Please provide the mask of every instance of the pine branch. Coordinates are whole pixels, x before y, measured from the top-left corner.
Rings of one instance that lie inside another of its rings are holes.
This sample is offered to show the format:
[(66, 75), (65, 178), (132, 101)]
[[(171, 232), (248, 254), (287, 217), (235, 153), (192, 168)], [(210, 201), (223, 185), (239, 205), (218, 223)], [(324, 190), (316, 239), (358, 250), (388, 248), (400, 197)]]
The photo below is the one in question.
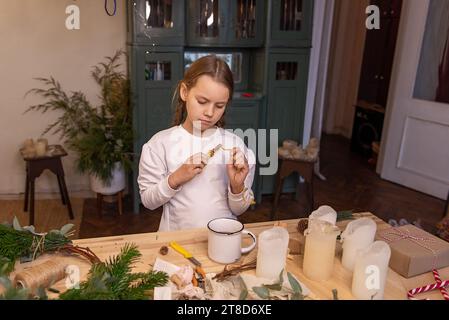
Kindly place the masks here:
[(53, 252), (61, 250), (66, 252), (83, 256), (93, 263), (101, 261), (98, 258), (90, 249), (73, 246), (72, 241), (68, 238), (74, 225), (70, 224), (64, 226), (59, 230), (53, 230), (44, 234), (37, 234), (34, 230), (34, 226), (21, 227), (15, 217), (12, 226), (4, 224), (0, 225), (0, 274), (8, 274), (14, 270), (15, 262), (19, 259), (27, 261), (33, 260), (45, 252)]
[(88, 279), (80, 284), (80, 289), (71, 289), (60, 295), (60, 299), (66, 300), (103, 299), (123, 300), (132, 299), (149, 299), (148, 292), (156, 286), (162, 286), (166, 284), (168, 280), (168, 275), (163, 272), (155, 272), (151, 271), (144, 273), (132, 273), (132, 267), (139, 259), (141, 255), (136, 246), (131, 244), (126, 244), (122, 249), (119, 255), (109, 258), (106, 262), (93, 265), (89, 272)]

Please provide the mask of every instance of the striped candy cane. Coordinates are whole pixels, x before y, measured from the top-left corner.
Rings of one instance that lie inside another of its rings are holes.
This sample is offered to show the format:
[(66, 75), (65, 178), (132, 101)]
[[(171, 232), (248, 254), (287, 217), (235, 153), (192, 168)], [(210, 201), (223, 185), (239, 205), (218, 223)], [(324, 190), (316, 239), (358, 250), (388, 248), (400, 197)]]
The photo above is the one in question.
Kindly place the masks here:
[[(434, 277), (436, 281), (436, 283), (441, 284), (442, 282), (439, 272), (435, 269), (434, 268), (433, 273)], [(449, 295), (445, 287), (445, 286), (441, 287), (439, 289), (445, 300), (449, 300)]]
[(434, 277), (436, 281), (436, 283), (431, 284), (421, 287), (410, 290), (407, 294), (409, 299), (416, 299), (414, 296), (418, 294), (428, 292), (436, 289), (440, 289), (441, 294), (442, 293), (445, 300), (449, 300), (449, 295), (445, 287), (449, 285), (449, 280), (442, 281), (438, 272), (435, 268), (433, 272)]

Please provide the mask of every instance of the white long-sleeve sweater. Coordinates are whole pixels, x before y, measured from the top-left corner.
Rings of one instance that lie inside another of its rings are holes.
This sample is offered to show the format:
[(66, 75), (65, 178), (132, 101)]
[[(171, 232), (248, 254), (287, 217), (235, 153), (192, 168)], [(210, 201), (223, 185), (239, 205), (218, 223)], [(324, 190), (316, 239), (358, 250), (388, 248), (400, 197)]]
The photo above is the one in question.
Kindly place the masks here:
[[(247, 210), (254, 196), (251, 187), (254, 179), (255, 167), (255, 158), (254, 154), (237, 135), (221, 128), (210, 129), (207, 136), (198, 137), (191, 134), (180, 125), (162, 131), (153, 136), (143, 147), (140, 160), (138, 181), (141, 199), (144, 206), (153, 210), (163, 205), (163, 214), (158, 231), (164, 231), (205, 227), (210, 220), (221, 217), (234, 218)], [(233, 195), (230, 189), (226, 166), (230, 157), (230, 151), (220, 150), (210, 159), (202, 172), (176, 190), (171, 188), (168, 183), (168, 176), (175, 171), (192, 155), (201, 152), (206, 153), (221, 143), (225, 149), (239, 148), (244, 152), (249, 164), (249, 173), (245, 180), (245, 187), (243, 193)]]

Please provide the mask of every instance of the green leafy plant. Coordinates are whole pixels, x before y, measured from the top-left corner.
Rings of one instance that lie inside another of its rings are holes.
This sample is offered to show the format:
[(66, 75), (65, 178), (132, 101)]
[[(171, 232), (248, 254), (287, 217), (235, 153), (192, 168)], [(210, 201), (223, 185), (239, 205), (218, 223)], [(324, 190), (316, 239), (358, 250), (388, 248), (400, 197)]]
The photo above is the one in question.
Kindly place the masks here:
[(152, 271), (141, 273), (132, 273), (132, 266), (140, 259), (141, 255), (136, 246), (131, 244), (127, 244), (122, 249), (120, 254), (111, 258), (105, 263), (94, 264), (89, 272), (88, 279), (80, 284), (79, 289), (74, 288), (67, 291), (60, 295), (60, 299), (67, 300), (83, 300), (87, 299), (92, 300), (137, 300), (148, 299), (152, 296), (154, 287), (165, 285), (168, 281), (168, 275), (164, 272), (156, 272)]
[(132, 117), (132, 110), (129, 97), (129, 81), (124, 73), (120, 71), (120, 58), (126, 54), (120, 50), (111, 57), (106, 57), (106, 61), (94, 66), (91, 75), (100, 88), (100, 105), (96, 107), (92, 106), (83, 93), (79, 91), (67, 93), (63, 90), (59, 82), (52, 77), (35, 79), (43, 84), (44, 88), (34, 88), (27, 92), (37, 95), (45, 99), (44, 103), (31, 106), (25, 111), (39, 111), (43, 113), (50, 111), (59, 111), (61, 114), (58, 119), (44, 130), (43, 135), (51, 131), (55, 134), (59, 134), (67, 146), (78, 154), (77, 167), (80, 172), (94, 175), (109, 185), (115, 165), (119, 161), (126, 171), (131, 169), (131, 161), (133, 140)]
[(291, 289), (283, 286), (284, 281), (283, 276), (284, 270), (282, 270), (279, 276), (278, 282), (269, 285), (265, 284), (260, 287), (253, 287), (252, 289), (261, 299), (274, 300), (280, 299), (277, 296), (282, 296), (287, 298), (290, 300), (303, 300), (306, 298), (303, 294), (301, 285), (291, 273), (287, 272), (288, 279)]

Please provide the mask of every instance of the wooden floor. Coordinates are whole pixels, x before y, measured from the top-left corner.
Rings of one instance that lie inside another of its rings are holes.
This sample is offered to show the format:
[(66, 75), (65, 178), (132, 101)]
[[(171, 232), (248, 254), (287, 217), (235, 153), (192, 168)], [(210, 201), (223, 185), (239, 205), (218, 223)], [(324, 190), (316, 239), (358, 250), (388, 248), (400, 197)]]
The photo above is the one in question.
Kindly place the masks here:
[[(316, 206), (327, 204), (338, 210), (370, 211), (384, 220), (404, 218), (411, 222), (420, 219), (423, 227), (430, 232), (435, 232), (435, 224), (443, 218), (445, 202), (441, 200), (409, 189), (381, 179), (375, 172), (375, 168), (368, 163), (366, 158), (351, 152), (349, 140), (339, 136), (324, 135), (321, 145), (321, 172), (328, 179), (324, 182), (315, 178), (315, 196)], [(83, 219), (80, 232), (80, 238), (84, 238), (157, 231), (161, 214), (161, 209), (153, 211), (141, 208), (141, 213), (136, 215), (132, 213), (131, 198), (126, 198), (124, 202), (124, 214), (120, 217), (114, 204), (105, 205), (103, 216), (99, 216), (96, 210), (96, 199), (89, 199), (85, 200)], [(305, 196), (300, 198), (298, 202), (293, 200), (292, 195), (282, 195), (276, 219), (289, 219), (307, 216), (309, 212)], [(243, 214), (239, 219), (244, 223), (265, 221), (269, 220), (272, 196), (264, 196), (261, 204), (254, 209)]]

